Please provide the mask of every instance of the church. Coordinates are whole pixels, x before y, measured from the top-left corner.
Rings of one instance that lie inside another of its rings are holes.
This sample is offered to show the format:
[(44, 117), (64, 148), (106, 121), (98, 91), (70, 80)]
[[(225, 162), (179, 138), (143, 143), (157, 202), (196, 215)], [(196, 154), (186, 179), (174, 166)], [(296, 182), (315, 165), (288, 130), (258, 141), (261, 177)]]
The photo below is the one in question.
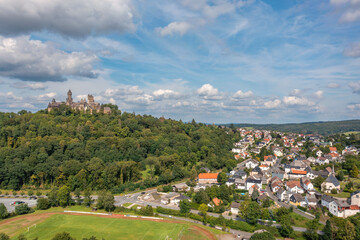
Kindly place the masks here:
[[(62, 105), (65, 105), (70, 107), (74, 110), (78, 110), (84, 112), (88, 111), (89, 109), (90, 113), (94, 112), (100, 112), (101, 108), (101, 107), (100, 103), (95, 102), (93, 95), (88, 94), (88, 101), (85, 100), (87, 99), (82, 99), (78, 102), (74, 102), (72, 97), (72, 93), (70, 89), (67, 94), (66, 102), (57, 102), (54, 98), (48, 105), (48, 112), (50, 112), (54, 109), (58, 108)], [(104, 107), (103, 111), (104, 111), (105, 114), (110, 114), (112, 110), (108, 107)]]

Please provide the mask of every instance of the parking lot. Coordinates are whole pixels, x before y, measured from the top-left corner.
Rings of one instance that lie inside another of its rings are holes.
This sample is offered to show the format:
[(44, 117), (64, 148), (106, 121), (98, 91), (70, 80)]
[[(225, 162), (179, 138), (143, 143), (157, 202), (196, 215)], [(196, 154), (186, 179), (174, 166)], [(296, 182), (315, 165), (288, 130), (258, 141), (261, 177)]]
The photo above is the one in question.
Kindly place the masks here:
[(9, 212), (13, 212), (15, 209), (15, 205), (11, 205), (11, 203), (14, 203), (16, 201), (22, 201), (28, 204), (29, 207), (33, 207), (36, 206), (37, 200), (30, 200), (27, 198), (0, 198), (0, 203), (4, 203), (4, 204)]

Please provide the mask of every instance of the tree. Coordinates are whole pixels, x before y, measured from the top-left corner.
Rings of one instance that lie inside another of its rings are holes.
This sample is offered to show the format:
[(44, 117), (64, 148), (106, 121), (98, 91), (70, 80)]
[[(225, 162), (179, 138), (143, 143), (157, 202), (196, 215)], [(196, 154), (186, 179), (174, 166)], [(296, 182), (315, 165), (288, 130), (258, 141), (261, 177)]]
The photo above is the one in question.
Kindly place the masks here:
[(343, 181), (344, 179), (344, 174), (342, 170), (341, 169), (336, 177), (339, 181)]
[(332, 226), (330, 220), (328, 220), (327, 219), (326, 224), (323, 230), (324, 234), (320, 236), (320, 239), (323, 240), (332, 240), (334, 239), (333, 234)]
[(23, 235), (25, 234), (21, 234), (18, 236), (18, 240), (27, 240), (27, 238)]
[(191, 207), (191, 203), (187, 200), (186, 199), (181, 201), (180, 202), (179, 206), (180, 208), (180, 212), (186, 214), (190, 212)]
[(81, 205), (81, 192), (79, 188), (76, 188), (74, 192), (74, 194), (76, 198), (76, 203), (79, 205)]
[(11, 238), (9, 236), (4, 233), (0, 233), (0, 240), (8, 240)]
[(115, 201), (114, 197), (110, 192), (102, 191), (101, 191), (98, 198), (96, 207), (97, 206), (100, 209), (105, 209), (105, 210), (110, 212), (111, 211), (114, 209), (114, 205)]
[(314, 187), (321, 189), (321, 184), (326, 180), (320, 176), (316, 177), (313, 181), (312, 180)]
[[(48, 194), (48, 198), (51, 205), (52, 206), (54, 207), (59, 205), (58, 199), (57, 194), (58, 196), (58, 188), (54, 187), (56, 188), (52, 188), (50, 192)], [(39, 191), (38, 194), (39, 192), (41, 196), (41, 194)]]
[(208, 206), (205, 204), (201, 204), (198, 209), (202, 214), (204, 216), (205, 216), (208, 210)]
[(317, 218), (313, 219), (313, 220), (306, 223), (307, 229), (305, 233), (304, 232), (304, 237), (309, 240), (318, 240), (319, 238), (319, 234), (318, 236), (317, 231), (319, 224), (319, 219)]
[(263, 208), (267, 208), (271, 206), (272, 203), (270, 199), (268, 198), (267, 198), (263, 201), (262, 206)]
[(337, 194), (337, 189), (333, 188), (332, 190), (331, 188), (331, 194)]
[(228, 179), (227, 175), (225, 174), (227, 173), (222, 172), (220, 174), (219, 172), (217, 179), (218, 183), (220, 183), (222, 185), (226, 183)]
[(290, 224), (290, 222), (288, 222), (282, 221), (280, 224), (279, 232), (281, 235), (281, 236), (285, 237), (289, 237), (293, 232), (294, 231)]
[(69, 206), (71, 198), (70, 193), (70, 189), (69, 187), (65, 185), (66, 186), (61, 187), (58, 192), (57, 194), (57, 198), (60, 206), (63, 207)]
[(28, 190), (27, 192), (28, 196), (33, 196), (34, 194), (33, 190)]
[(261, 233), (256, 233), (251, 236), (250, 240), (275, 240), (276, 238), (270, 233), (266, 231)]
[(258, 218), (259, 219), (261, 216), (261, 212), (259, 204), (256, 202), (250, 202), (247, 209), (245, 211), (245, 219), (248, 223), (252, 224), (256, 224)]
[(357, 166), (355, 164), (350, 172), (351, 177), (356, 178), (357, 178), (357, 177), (359, 174), (359, 170)]
[(259, 193), (258, 190), (255, 189), (253, 192), (251, 197), (253, 201), (257, 201), (255, 200), (259, 197)]
[(46, 198), (39, 198), (37, 201), (37, 209), (41, 210), (45, 210), (51, 207), (50, 201)]
[(15, 208), (15, 213), (18, 215), (20, 215), (34, 212), (35, 211), (26, 204), (19, 204), (21, 205), (17, 205)]
[(70, 234), (66, 232), (61, 232), (63, 233), (58, 233), (51, 239), (54, 240), (75, 240), (75, 238), (71, 237), (71, 235)]
[(3, 203), (0, 203), (0, 220), (3, 219), (7, 218), (8, 217), (8, 213), (7, 209)]
[(91, 191), (88, 189), (87, 188), (84, 192), (84, 197), (83, 204), (88, 207), (92, 204)]
[(206, 192), (204, 191), (206, 190), (201, 189), (195, 194), (194, 198), (195, 202), (199, 204), (204, 203), (206, 204), (209, 203), (210, 200)]
[(146, 207), (142, 207), (140, 210), (140, 214), (146, 216), (153, 216), (154, 214), (152, 206), (148, 205)]

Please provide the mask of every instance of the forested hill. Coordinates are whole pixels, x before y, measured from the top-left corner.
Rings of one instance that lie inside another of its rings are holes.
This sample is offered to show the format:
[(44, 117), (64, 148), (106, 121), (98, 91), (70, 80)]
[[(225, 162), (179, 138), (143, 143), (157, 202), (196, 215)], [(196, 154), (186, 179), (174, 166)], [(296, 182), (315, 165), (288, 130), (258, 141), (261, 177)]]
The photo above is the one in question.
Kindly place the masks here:
[(195, 179), (201, 166), (206, 166), (214, 170), (227, 166), (234, 167), (236, 163), (230, 152), (237, 133), (193, 122), (189, 123), (167, 119), (160, 119), (149, 116), (143, 116), (125, 113), (112, 106), (114, 111), (109, 115), (98, 113), (92, 115), (76, 112), (66, 109), (49, 113), (45, 110), (35, 113), (28, 113), (24, 111), (17, 113), (0, 113), (0, 188), (17, 189), (26, 186), (50, 187), (66, 184), (73, 190), (77, 188), (108, 189), (115, 193), (140, 188), (150, 187), (189, 177)]
[[(346, 121), (340, 121), (318, 122), (299, 123), (289, 124), (232, 124), (236, 127), (252, 127), (256, 129), (262, 129), (279, 131), (286, 132), (291, 132), (309, 134), (314, 134), (329, 135), (339, 133), (343, 133), (351, 131), (360, 131), (360, 120), (348, 120)], [(231, 124), (226, 124), (229, 126)]]

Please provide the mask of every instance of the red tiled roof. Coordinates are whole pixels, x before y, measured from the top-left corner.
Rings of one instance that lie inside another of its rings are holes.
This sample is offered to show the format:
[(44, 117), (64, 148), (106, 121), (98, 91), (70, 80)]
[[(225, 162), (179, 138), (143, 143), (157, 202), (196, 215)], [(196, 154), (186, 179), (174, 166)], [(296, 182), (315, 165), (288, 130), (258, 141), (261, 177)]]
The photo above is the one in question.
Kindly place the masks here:
[(335, 147), (329, 147), (329, 150), (332, 151), (337, 151), (337, 148)]
[(213, 198), (215, 199), (212, 199), (213, 203), (217, 206), (219, 206), (223, 201), (217, 198)]
[(297, 169), (291, 168), (291, 173), (298, 174), (302, 174), (306, 175), (307, 173), (307, 171), (295, 170)]
[(359, 210), (360, 209), (359, 206), (355, 205), (351, 205), (350, 208), (352, 210)]
[(294, 188), (296, 186), (300, 188), (301, 186), (300, 185), (300, 181), (298, 181), (292, 180), (294, 181), (290, 181), (286, 182), (286, 185), (290, 188)]
[(219, 173), (200, 173), (198, 177), (200, 178), (198, 179), (217, 179)]

